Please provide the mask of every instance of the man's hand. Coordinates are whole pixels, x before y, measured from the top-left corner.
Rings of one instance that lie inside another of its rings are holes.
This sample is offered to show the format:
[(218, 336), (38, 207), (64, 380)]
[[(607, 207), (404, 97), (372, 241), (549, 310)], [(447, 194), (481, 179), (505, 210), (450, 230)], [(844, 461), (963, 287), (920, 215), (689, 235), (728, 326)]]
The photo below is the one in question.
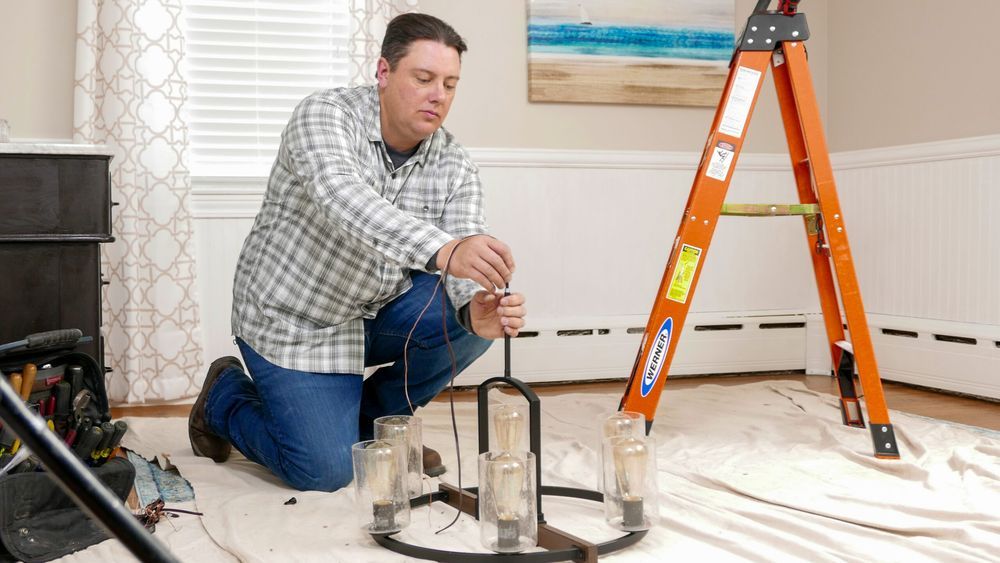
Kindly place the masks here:
[(437, 253), (436, 264), (439, 270), (444, 271), (447, 266), (449, 276), (473, 280), (489, 292), (493, 292), (495, 288), (504, 288), (515, 268), (510, 248), (504, 243), (487, 235), (476, 235), (462, 240), (455, 239), (443, 246)]
[(525, 324), (524, 319), (526, 312), (524, 295), (517, 293), (513, 293), (505, 296), (502, 291), (492, 292), (478, 291), (468, 305), (471, 323), (474, 333), (483, 338), (492, 339), (499, 338), (507, 334), (513, 337), (518, 335), (519, 331)]

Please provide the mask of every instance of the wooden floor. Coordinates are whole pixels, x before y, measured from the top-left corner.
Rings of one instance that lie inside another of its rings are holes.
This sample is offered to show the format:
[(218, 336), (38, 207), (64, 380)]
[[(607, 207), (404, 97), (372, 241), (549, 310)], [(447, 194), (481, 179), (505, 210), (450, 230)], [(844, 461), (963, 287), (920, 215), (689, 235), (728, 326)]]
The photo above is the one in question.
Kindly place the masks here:
[[(1000, 431), (1000, 403), (967, 397), (953, 395), (891, 382), (884, 382), (883, 386), (887, 404), (890, 409)], [(729, 386), (769, 380), (801, 380), (808, 388), (836, 396), (838, 392), (835, 381), (832, 377), (813, 375), (792, 374), (788, 375), (761, 375), (682, 377), (670, 378), (664, 393), (674, 389), (690, 388), (705, 384), (712, 384)], [(532, 387), (541, 396), (549, 396), (572, 392), (583, 393), (621, 393), (624, 388), (624, 381), (546, 385)], [(112, 417), (133, 416), (164, 417), (189, 415), (190, 405), (163, 405), (153, 406), (118, 407), (112, 409)], [(475, 401), (475, 389), (456, 390), (455, 399), (461, 401)], [(448, 393), (442, 393), (435, 401), (448, 401)]]

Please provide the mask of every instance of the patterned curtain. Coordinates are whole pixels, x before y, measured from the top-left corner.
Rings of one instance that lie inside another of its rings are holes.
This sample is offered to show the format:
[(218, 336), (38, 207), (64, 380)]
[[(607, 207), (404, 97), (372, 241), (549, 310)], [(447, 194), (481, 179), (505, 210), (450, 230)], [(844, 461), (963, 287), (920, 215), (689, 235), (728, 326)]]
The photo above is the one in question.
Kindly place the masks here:
[(186, 96), (186, 86), (179, 68), (185, 50), (179, 24), (182, 0), (78, 0), (76, 67), (74, 95), (74, 142), (106, 144), (115, 152), (111, 168), (113, 200), (119, 203), (113, 212), (114, 243), (103, 245), (102, 269), (109, 284), (105, 290), (104, 309), (106, 362), (113, 370), (107, 385), (110, 397), (115, 402), (138, 403), (176, 399), (196, 395), (202, 367), (202, 354), (192, 224), (188, 203), (190, 180), (187, 165), (187, 129), (180, 115)]
[(376, 64), (380, 56), (381, 41), (384, 35), (386, 26), (392, 18), (402, 13), (418, 11), (418, 0), (351, 0), (350, 10), (351, 18), (351, 34), (349, 54), (350, 60), (350, 85), (374, 84), (375, 78)]

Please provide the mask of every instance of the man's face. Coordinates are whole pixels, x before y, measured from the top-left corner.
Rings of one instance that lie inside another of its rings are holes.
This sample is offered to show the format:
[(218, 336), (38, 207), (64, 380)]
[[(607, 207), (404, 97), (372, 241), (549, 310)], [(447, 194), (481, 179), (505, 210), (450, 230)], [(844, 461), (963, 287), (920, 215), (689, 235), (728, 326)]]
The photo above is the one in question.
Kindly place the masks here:
[(385, 58), (379, 59), (377, 76), (380, 92), (382, 134), (386, 142), (396, 150), (408, 150), (435, 132), (442, 124), (447, 115), (454, 97), (461, 68), (459, 54), (455, 49), (438, 42), (429, 40), (419, 40), (410, 44), (407, 54), (398, 63), (395, 69), (391, 71)]

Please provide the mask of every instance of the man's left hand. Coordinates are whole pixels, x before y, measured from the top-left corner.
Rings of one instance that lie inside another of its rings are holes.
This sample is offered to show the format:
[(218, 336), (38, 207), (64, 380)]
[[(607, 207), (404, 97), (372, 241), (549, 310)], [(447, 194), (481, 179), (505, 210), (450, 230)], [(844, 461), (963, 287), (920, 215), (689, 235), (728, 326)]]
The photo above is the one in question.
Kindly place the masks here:
[(501, 290), (494, 293), (485, 291), (478, 291), (469, 304), (469, 312), (473, 330), (480, 337), (490, 339), (500, 338), (506, 334), (515, 337), (524, 325), (524, 317), (526, 313), (524, 296), (518, 292), (505, 296)]

